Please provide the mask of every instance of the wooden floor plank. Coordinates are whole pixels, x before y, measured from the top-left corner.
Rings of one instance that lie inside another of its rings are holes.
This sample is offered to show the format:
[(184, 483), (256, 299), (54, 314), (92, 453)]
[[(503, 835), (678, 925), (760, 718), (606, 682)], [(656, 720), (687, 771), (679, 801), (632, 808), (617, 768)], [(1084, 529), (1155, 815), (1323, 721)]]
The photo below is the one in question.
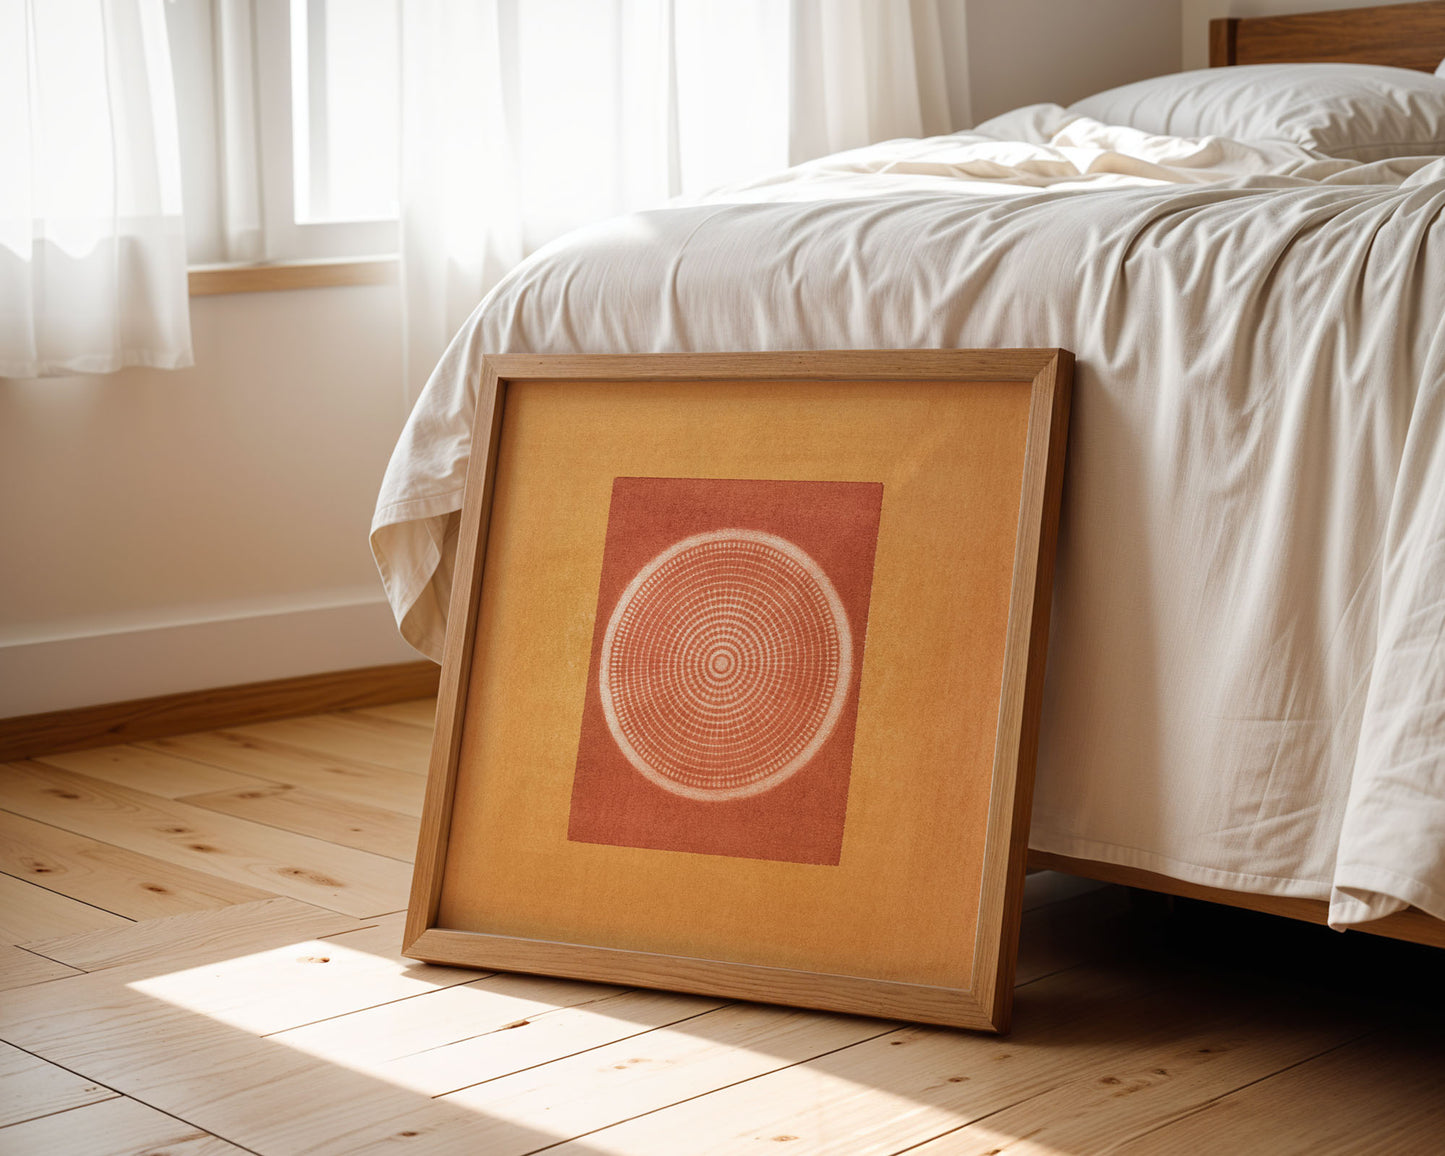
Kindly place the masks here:
[(557, 1149), (557, 1153), (625, 1152), (630, 1156), (672, 1156), (678, 1136), (700, 1137), (693, 1156), (746, 1152), (786, 1135), (788, 1153), (876, 1156), (895, 1153), (1072, 1081), (1109, 1073), (1132, 1052), (1160, 1048), (1188, 1031), (1200, 1014), (1219, 1015), (1176, 987), (1152, 985), (1148, 974), (1131, 976), (1085, 965), (1042, 979), (1019, 990), (1014, 1035), (1004, 1039), (941, 1029), (907, 1027), (821, 1057), (636, 1118)]
[(414, 817), (349, 800), (328, 797), (286, 784), (266, 784), (228, 791), (187, 796), (182, 801), (199, 807), (319, 839), (342, 846), (353, 847), (410, 863), (416, 850), (419, 821)]
[[(150, 977), (134, 977), (130, 982), (137, 992), (171, 1003), (216, 1022), (259, 1037), (389, 1002), (402, 1000), (469, 980), (477, 973), (410, 962), (396, 962), (347, 944), (347, 935), (323, 940), (313, 939), (234, 959), (214, 962)], [(80, 987), (81, 980), (66, 981), (67, 987)]]
[(432, 734), (430, 726), (421, 727), (384, 717), (379, 717), (357, 709), (340, 711), (310, 717), (346, 725), (346, 729), (384, 737), (404, 746), (409, 750), (430, 750)]
[(34, 884), (131, 919), (151, 919), (186, 911), (212, 908), (267, 898), (265, 891), (134, 852), (0, 810), (0, 870)]
[(247, 773), (264, 780), (303, 788), (323, 796), (351, 801), (413, 816), (420, 816), (425, 780), (409, 772), (342, 760), (227, 731), (209, 733), (154, 740), (145, 746)]
[(58, 931), (67, 934), (128, 924), (129, 920), (104, 910), (45, 889), (0, 872), (0, 941), (9, 944), (22, 944)]
[(0, 992), (79, 974), (78, 970), (44, 957), (27, 949), (7, 944), (0, 944)]
[(406, 960), (401, 953), (401, 949), (406, 917), (405, 909), (392, 913), (367, 919), (344, 931), (328, 933), (318, 938), (328, 938), (338, 935), (350, 935), (356, 941), (364, 943), (364, 949), (399, 962)]
[(392, 1083), (434, 1096), (703, 1013), (724, 1005), (719, 1001), (670, 993), (629, 991), (604, 986), (528, 976), (499, 974), (401, 1003), (385, 1005), (275, 1035), (276, 1041), (326, 1061), (339, 1062)]
[(343, 713), (349, 716), (353, 714), (396, 721), (421, 728), (431, 733), (435, 725), (436, 703), (435, 697), (410, 701), (362, 708)]
[(36, 761), (103, 781), (168, 798), (198, 793), (236, 789), (257, 784), (258, 780), (251, 776), (177, 757), (140, 746), (120, 745), (38, 756)]
[[(321, 1105), (306, 1125), (309, 1152), (342, 1155), (403, 1150), (429, 1153), (486, 1154), (527, 1153), (650, 1104), (668, 1103), (692, 1089), (715, 1087), (719, 1081), (768, 1070), (889, 1028), (880, 1022), (749, 1005), (731, 1005), (688, 1019), (675, 1030), (636, 1032), (621, 1042), (418, 1105), (414, 1112), (388, 1119), (365, 1113), (348, 1118)], [(445, 1080), (512, 1068), (531, 1055), (521, 1037), (535, 1024), (593, 1013), (600, 1022), (605, 1004), (645, 994), (659, 1001), (656, 1011), (663, 1014), (661, 1000), (686, 998), (639, 992), (545, 1015), (520, 1028), (479, 1038), (493, 1045), (489, 1056), (476, 1051), (465, 1059), (484, 1062), (472, 1067), (457, 1053)], [(401, 1077), (408, 1064), (427, 1059), (424, 1052), (396, 1061), (387, 1072), (389, 1085)], [(675, 1152), (692, 1152), (696, 1137), (674, 1137)], [(515, 1037), (523, 1049), (508, 1056), (505, 1048)], [(439, 1115), (437, 1108), (463, 1106), (468, 1110)], [(426, 1084), (415, 1067), (407, 1075), (419, 1085)]]
[[(82, 1063), (92, 1050), (120, 1038), (130, 1039), (149, 1015), (160, 1019), (180, 1015), (260, 1036), (469, 981), (477, 972), (422, 964), (396, 957), (363, 928), (323, 938), (301, 934), (278, 936), (275, 923), (261, 927), (249, 927), (249, 914), (238, 907), (210, 913), (207, 938), (135, 962), (129, 960), (60, 982), (28, 988), (24, 1001), (10, 1000), (0, 1012), (0, 1037), (68, 1067), (102, 1078)], [(166, 1047), (166, 1041), (146, 1032), (137, 1045)], [(322, 911), (310, 923), (328, 932), (335, 929)], [(234, 916), (230, 928), (220, 926), (226, 916)], [(291, 927), (308, 922), (288, 917)]]
[(9, 764), (0, 779), (0, 806), (27, 817), (185, 867), (356, 916), (370, 916), (404, 908), (409, 887), (409, 868), (394, 860), (203, 810), (174, 800), (160, 798), (35, 763)]
[(244, 1150), (130, 1098), (113, 1098), (95, 1104), (11, 1126), (0, 1133), (0, 1148), (9, 1156), (206, 1156), (246, 1156)]
[(441, 1096), (578, 1054), (596, 1054), (597, 1050), (624, 1040), (651, 1037), (654, 1030), (689, 1020), (725, 1005), (719, 1001), (657, 991), (635, 990), (566, 1007), (564, 1000), (577, 998), (570, 993), (557, 1002), (563, 1006), (533, 1014), (510, 1025), (444, 1046), (400, 1057), (377, 1068), (375, 1074), (387, 1081)]
[[(139, 1069), (124, 1069), (116, 1077), (118, 1085), (144, 1085), (146, 1098), (178, 1116), (262, 1155), (348, 1153), (349, 1133), (397, 1136), (404, 1152), (438, 1152), (426, 1139), (434, 1133), (448, 1137), (464, 1133), (478, 1118), (468, 1110), (368, 1077), (342, 1065), (315, 1060), (269, 1040), (233, 1032), (199, 1018), (166, 1025), (166, 1030), (180, 1029), (174, 1037), (191, 1057), (189, 1063), (172, 1049), (146, 1049), (136, 1052)], [(556, 1133), (515, 1128), (511, 1138), (524, 1149), (534, 1151), (557, 1141)], [(481, 1152), (474, 1144), (464, 1150), (471, 1156)]]
[[(444, 1098), (444, 1102), (465, 1105), (477, 1114), (466, 1136), (457, 1136), (459, 1153), (468, 1138), (491, 1156), (519, 1156), (527, 1150), (510, 1146), (507, 1138), (517, 1127), (545, 1129), (562, 1135), (580, 1136), (619, 1122), (885, 1034), (893, 1026), (883, 1021), (805, 1012), (741, 1003), (611, 1045), (477, 1085)], [(688, 1136), (687, 1152), (702, 1151), (707, 1133), (674, 1132), (671, 1137), (672, 1153), (679, 1151), (680, 1137)], [(351, 1151), (359, 1154), (382, 1150), (385, 1143), (363, 1144), (354, 1136)]]
[(173, 967), (195, 960), (222, 959), (287, 943), (355, 931), (368, 926), (359, 920), (292, 899), (278, 897), (216, 910), (205, 910), (129, 924), (124, 927), (38, 941), (27, 945), (33, 950), (70, 968), (88, 972), (134, 964)]
[(617, 997), (628, 989), (529, 975), (497, 973), (429, 994), (426, 998), (377, 1006), (326, 1022), (285, 1031), (277, 1041), (317, 1057), (348, 1062), (374, 1074), (389, 1064), (503, 1031), (510, 1041), (521, 1038), (514, 1034), (526, 1021), (573, 1006), (586, 1006)]
[[(322, 909), (317, 892), (188, 911), (0, 948), (0, 989), (0, 1032), (25, 1050), (10, 1054), (18, 1122), (0, 1132), (0, 1150), (57, 1153), (296, 1153), (567, 1153), (571, 1156), (694, 1156), (763, 1150), (860, 1156), (979, 1154), (1090, 1156), (1095, 1152), (1315, 1154), (1434, 1151), (1445, 1071), (1439, 1034), (1390, 1029), (1396, 1005), (1355, 997), (1388, 988), (1387, 976), (1430, 976), (1429, 960), (1385, 955), (1373, 979), (1360, 937), (1293, 939), (1139, 907), (1121, 890), (1033, 875), (1026, 886), (1014, 1034), (1007, 1039), (540, 977), (431, 968), (400, 957), (404, 889), (367, 884), (387, 908)], [(404, 883), (405, 865), (374, 854), (389, 829), (399, 861), (419, 810), (433, 701), (164, 740), (85, 763), (96, 775), (26, 763), (0, 776), (0, 829), (0, 869), (36, 872), (53, 900), (121, 905), (157, 870), (193, 873), (266, 896), (281, 865), (324, 873), (321, 863), (383, 863)], [(186, 792), (189, 765), (241, 778)], [(1244, 934), (1252, 953), (1210, 949)], [(1321, 962), (1342, 943), (1356, 952), (1335, 957), (1333, 981)], [(5, 1097), (7, 1053), (0, 1049), (0, 1103)], [(1317, 985), (1294, 996), (1301, 975)]]
[[(115, 1092), (8, 1044), (0, 1042), (0, 1128), (115, 1097)], [(0, 1136), (0, 1151), (5, 1146)]]
[[(593, 1153), (677, 1152), (677, 1137), (688, 1137), (688, 1154), (734, 1151), (789, 1135), (788, 1151), (893, 1152), (954, 1117), (1006, 1123), (1009, 1104), (1024, 1103), (1033, 1117), (1076, 1115), (1089, 1125), (1114, 1112), (1119, 1125), (1139, 1129), (1157, 1118), (1161, 1100), (1139, 1113), (1162, 1090), (1184, 1102), (1207, 1096), (1222, 1084), (1190, 1082), (1234, 1064), (1233, 1081), (1291, 1062), (1292, 1053), (1267, 1054), (1270, 1045), (1229, 1035), (1243, 1024), (1286, 1038), (1253, 1001), (1233, 992), (1110, 967), (1073, 970), (1095, 975), (1089, 984), (1066, 971), (1029, 984), (1020, 992), (1019, 1031), (1008, 1041), (926, 1029), (890, 1031), (887, 1048), (851, 1047), (669, 1107), (693, 1078), (716, 1085), (716, 1072), (767, 1048), (698, 1044), (715, 1010), (663, 1032), (636, 1032), (616, 1047), (584, 1032), (558, 1034), (546, 1044), (552, 1049), (602, 1044), (601, 1049), (541, 1066), (549, 1057), (534, 1046), (548, 1021), (600, 1019), (605, 1004), (647, 994), (621, 992), (590, 1003), (526, 1016), (527, 1024), (497, 1030), (496, 1019), (532, 1009), (498, 1004), (487, 1021), (458, 1011), (464, 988), (435, 991), (255, 1039), (265, 1020), (242, 1019), (212, 992), (216, 984), (268, 1002), (274, 989), (295, 987), (290, 962), (278, 952), (256, 975), (202, 968), (183, 978), (206, 998), (199, 1014), (171, 989), (132, 1022), (132, 1007), (108, 998), (102, 1004), (122, 1025), (65, 1062), (97, 1080), (82, 1064), (114, 1065), (117, 1080), (137, 1082), (129, 1091), (257, 1151), (367, 1152), (374, 1145), (420, 1152), (529, 1152), (633, 1111), (650, 1113), (585, 1136), (562, 1150)], [(347, 950), (394, 955), (399, 921), (390, 919), (294, 947), (292, 953)], [(1304, 1033), (1336, 1029), (1316, 1006), (1301, 1013)], [(434, 1089), (458, 1077), (486, 1081), (433, 1102)], [(487, 981), (529, 982), (566, 989), (566, 982), (499, 975)], [(814, 1014), (755, 1010), (814, 1022)], [(129, 992), (147, 984), (119, 975)], [(760, 1097), (746, 1094), (752, 1086), (772, 1083)], [(468, 1037), (433, 1049), (438, 1039)], [(75, 1046), (63, 1029), (61, 1048)]]
[(1229, 1010), (1199, 1017), (1201, 1021), (1155, 1047), (1140, 1046), (1100, 1071), (1086, 1073), (911, 1150), (919, 1156), (1054, 1156), (1057, 1152), (1111, 1152), (1121, 1137), (1145, 1133), (1216, 1098), (1330, 1050), (1363, 1029), (1354, 1016), (1335, 1023), (1315, 1005), (1272, 999), (1260, 1001), (1232, 993), (1219, 1005)]
[[(384, 998), (400, 998), (437, 983), (442, 969), (415, 967), (403, 975), (398, 967), (374, 965), (370, 982), (338, 938), (293, 942), (282, 948), (169, 972), (153, 963), (128, 965), (29, 989), (24, 1007), (0, 1006), (0, 1034), (55, 1062), (262, 1154), (324, 1151), (349, 1129), (366, 1128), (389, 1135), (392, 1121), (421, 1121), (422, 1127), (450, 1132), (449, 1124), (471, 1113), (333, 1062), (320, 1060), (257, 1033), (276, 1032)], [(534, 1149), (557, 1138), (538, 1132), (526, 1137)], [(339, 963), (341, 994), (332, 989)]]
[(1131, 947), (1128, 931), (1131, 909), (1128, 895), (1118, 888), (1105, 888), (1081, 893), (1070, 902), (1057, 905), (1044, 904), (1025, 911), (1021, 920), (1020, 943), (1016, 968), (1016, 983), (1022, 985), (1084, 962), (1093, 962), (1126, 954)]
[(271, 721), (257, 724), (228, 728), (229, 733), (263, 740), (314, 752), (331, 757), (388, 767), (416, 774), (425, 774), (430, 754), (431, 737), (412, 726), (358, 716), (350, 718), (324, 715)]
[(1121, 1156), (1188, 1156), (1203, 1152), (1228, 1152), (1237, 1156), (1373, 1156), (1380, 1153), (1425, 1155), (1445, 1151), (1445, 1051), (1438, 1024), (1428, 1030), (1386, 1030), (1303, 1063), (1208, 1103), (1174, 1122), (1110, 1147)]
[[(337, 1138), (361, 1126), (379, 1137), (414, 1123), (449, 1136), (458, 1122), (475, 1120), (472, 1113), (353, 1070), (356, 1060), (319, 1060), (285, 1040), (304, 1034), (286, 1030), (313, 1022), (312, 1035), (323, 1032), (322, 1017), (343, 1016), (392, 998), (418, 1004), (434, 995), (446, 997), (440, 986), (470, 979), (476, 974), (426, 966), (400, 959), (397, 921), (276, 946), (276, 935), (259, 933), (253, 913), (235, 908), (203, 914), (212, 924), (202, 946), (193, 943), (181, 969), (168, 971), (163, 961), (149, 958), (35, 989), (22, 1005), (0, 1007), (0, 1033), (41, 1055), (260, 1152), (346, 1149)], [(514, 988), (590, 997), (617, 990), (529, 977), (504, 977)], [(498, 1027), (496, 1016), (552, 1008), (550, 1003), (527, 1004), (503, 995), (489, 1002), (489, 1012), (469, 1025), (472, 1031)], [(517, 1128), (510, 1133), (531, 1149), (556, 1139), (556, 1135)], [(201, 919), (201, 913), (166, 921), (174, 931), (180, 921)], [(458, 1010), (453, 999), (448, 1010), (454, 1028)], [(220, 925), (233, 922), (229, 939)]]

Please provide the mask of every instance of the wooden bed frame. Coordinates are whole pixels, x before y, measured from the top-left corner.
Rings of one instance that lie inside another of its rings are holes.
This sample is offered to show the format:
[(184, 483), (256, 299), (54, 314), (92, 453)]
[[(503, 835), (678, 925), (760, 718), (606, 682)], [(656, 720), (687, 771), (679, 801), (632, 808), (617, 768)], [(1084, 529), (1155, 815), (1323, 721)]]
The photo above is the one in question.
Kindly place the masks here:
[[(1223, 18), (1210, 21), (1210, 66), (1313, 62), (1367, 63), (1433, 72), (1445, 57), (1445, 0), (1252, 18)], [(1324, 924), (1329, 906), (1325, 901), (1237, 892), (1183, 881), (1140, 869), (1030, 850), (1029, 868), (1057, 870), (1090, 878), (1188, 898), (1199, 899)], [(1445, 948), (1445, 923), (1413, 907), (1354, 929)]]
[(1226, 18), (1210, 20), (1210, 66), (1311, 62), (1339, 62), (1384, 65), (1433, 72), (1445, 56), (1445, 1), (1422, 2), (1252, 18)]

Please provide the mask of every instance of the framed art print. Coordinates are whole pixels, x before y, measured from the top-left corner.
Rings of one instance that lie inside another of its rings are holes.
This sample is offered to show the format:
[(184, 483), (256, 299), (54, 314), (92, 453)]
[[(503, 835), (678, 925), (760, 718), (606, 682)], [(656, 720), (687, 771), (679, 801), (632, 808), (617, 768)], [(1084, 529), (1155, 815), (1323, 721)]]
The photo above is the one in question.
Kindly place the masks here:
[(992, 1030), (1008, 1027), (1072, 369), (1068, 352), (1052, 349), (487, 358), (484, 366), (450, 607), (436, 731), (406, 933), (406, 955), (431, 962), (541, 973)]

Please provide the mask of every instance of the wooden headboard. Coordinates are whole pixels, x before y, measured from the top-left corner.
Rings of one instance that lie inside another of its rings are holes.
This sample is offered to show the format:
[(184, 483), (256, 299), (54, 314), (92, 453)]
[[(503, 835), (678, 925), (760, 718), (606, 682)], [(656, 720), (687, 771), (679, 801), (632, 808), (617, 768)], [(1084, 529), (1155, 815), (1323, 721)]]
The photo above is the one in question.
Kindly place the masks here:
[(1339, 62), (1378, 64), (1433, 72), (1445, 57), (1445, 0), (1251, 18), (1229, 18), (1210, 20), (1210, 66), (1306, 62)]

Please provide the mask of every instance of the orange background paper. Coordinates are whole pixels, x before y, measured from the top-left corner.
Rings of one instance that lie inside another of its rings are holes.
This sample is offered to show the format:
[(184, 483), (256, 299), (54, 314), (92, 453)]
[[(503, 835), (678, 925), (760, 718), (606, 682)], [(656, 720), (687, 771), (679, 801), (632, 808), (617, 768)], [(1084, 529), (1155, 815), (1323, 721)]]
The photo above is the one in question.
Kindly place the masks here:
[[(1030, 394), (1029, 383), (863, 382), (524, 382), (507, 392), (437, 925), (522, 937), (957, 987), (970, 983)], [(886, 495), (879, 528), (843, 848), (837, 867), (571, 842), (567, 837), (571, 789), (590, 660), (612, 480), (619, 476), (801, 479), (881, 482)]]

